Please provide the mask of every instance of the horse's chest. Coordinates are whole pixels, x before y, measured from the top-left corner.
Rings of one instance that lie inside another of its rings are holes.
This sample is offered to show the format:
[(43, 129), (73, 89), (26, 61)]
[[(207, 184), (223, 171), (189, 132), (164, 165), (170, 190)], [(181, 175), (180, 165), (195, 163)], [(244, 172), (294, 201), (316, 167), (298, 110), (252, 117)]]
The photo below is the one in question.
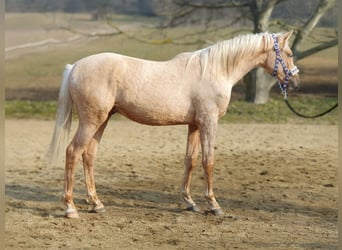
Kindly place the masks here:
[(215, 94), (215, 102), (217, 106), (218, 110), (219, 117), (223, 116), (225, 114), (229, 104), (231, 95), (231, 87), (226, 85), (221, 84), (219, 88), (217, 88), (217, 90)]
[(222, 117), (226, 112), (229, 104), (230, 98), (230, 93), (228, 94), (223, 94), (218, 96), (216, 100), (216, 105), (217, 103), (219, 117)]

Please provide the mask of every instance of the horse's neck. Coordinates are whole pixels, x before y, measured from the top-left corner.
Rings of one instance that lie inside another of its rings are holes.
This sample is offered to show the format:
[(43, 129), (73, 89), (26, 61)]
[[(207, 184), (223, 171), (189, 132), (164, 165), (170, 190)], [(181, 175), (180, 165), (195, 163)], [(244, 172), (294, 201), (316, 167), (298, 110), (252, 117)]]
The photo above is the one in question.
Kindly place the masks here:
[(239, 63), (232, 69), (228, 71), (228, 75), (227, 76), (229, 81), (233, 84), (235, 84), (241, 79), (249, 72), (255, 68), (261, 65), (265, 59), (266, 55), (263, 53), (259, 52), (255, 52), (255, 54), (250, 55), (241, 59)]

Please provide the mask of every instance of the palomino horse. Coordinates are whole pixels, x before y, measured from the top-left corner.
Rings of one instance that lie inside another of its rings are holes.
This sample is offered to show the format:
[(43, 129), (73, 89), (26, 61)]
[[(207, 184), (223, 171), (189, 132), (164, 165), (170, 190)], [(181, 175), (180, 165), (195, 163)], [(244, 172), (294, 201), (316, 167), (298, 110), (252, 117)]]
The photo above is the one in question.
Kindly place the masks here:
[[(76, 166), (82, 157), (87, 190), (88, 199), (93, 205), (93, 211), (98, 212), (104, 211), (104, 206), (98, 198), (95, 187), (94, 174), (94, 164), (97, 148), (109, 119), (115, 113), (119, 113), (136, 122), (149, 125), (169, 125), (188, 124), (188, 132), (184, 175), (181, 187), (181, 195), (186, 204), (188, 210), (199, 210), (192, 198), (190, 192), (191, 175), (195, 165), (200, 145), (202, 150), (202, 161), (205, 177), (205, 195), (210, 207), (210, 211), (216, 214), (223, 214), (222, 209), (214, 197), (213, 185), (214, 148), (218, 119), (225, 114), (230, 100), (232, 87), (246, 74), (254, 68), (260, 66), (283, 83), (288, 81), (292, 77), (292, 84), (296, 87), (299, 81), (298, 71), (294, 64), (288, 41), (293, 31), (286, 33), (269, 34), (265, 33), (244, 35), (236, 37), (230, 40), (219, 42), (209, 47), (197, 51), (178, 54), (170, 60), (161, 62), (149, 61), (111, 53), (100, 53), (83, 58), (72, 65), (67, 65), (64, 74), (59, 96), (54, 135), (49, 149), (50, 161), (54, 162), (65, 149), (67, 135), (70, 129), (72, 114), (72, 106), (75, 106), (79, 119), (78, 129), (71, 142), (66, 148), (66, 155), (63, 199), (66, 206), (66, 218), (77, 218), (78, 214), (73, 198), (74, 175)], [(280, 60), (282, 69), (277, 68)]]

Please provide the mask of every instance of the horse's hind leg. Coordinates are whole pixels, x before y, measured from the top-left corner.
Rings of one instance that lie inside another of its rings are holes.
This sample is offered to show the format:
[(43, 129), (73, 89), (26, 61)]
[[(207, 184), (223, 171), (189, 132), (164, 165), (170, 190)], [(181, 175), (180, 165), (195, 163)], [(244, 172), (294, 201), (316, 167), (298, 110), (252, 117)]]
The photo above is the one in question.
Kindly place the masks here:
[(198, 211), (199, 211), (199, 209), (196, 204), (192, 199), (190, 192), (190, 188), (191, 176), (192, 172), (195, 167), (197, 158), (198, 157), (199, 147), (199, 131), (197, 127), (192, 125), (189, 125), (188, 132), (188, 137), (186, 153), (185, 160), (184, 159), (185, 166), (184, 175), (182, 184), (181, 189), (181, 193), (182, 199), (186, 202), (187, 208), (187, 210)]
[(87, 121), (80, 119), (78, 128), (76, 133), (73, 139), (67, 148), (66, 153), (65, 173), (64, 178), (64, 186), (63, 199), (66, 206), (66, 218), (78, 218), (78, 213), (75, 205), (73, 199), (73, 193), (74, 179), (75, 169), (82, 155), (87, 148), (89, 144), (92, 140), (95, 134), (101, 125), (106, 119), (105, 117), (101, 122), (95, 123), (91, 123)]
[(84, 177), (85, 176), (87, 190), (88, 202), (92, 204), (93, 206), (92, 212), (102, 212), (106, 211), (104, 206), (99, 199), (97, 195), (96, 190), (94, 176), (94, 164), (96, 156), (97, 150), (99, 144), (106, 126), (108, 122), (109, 116), (108, 119), (103, 123), (95, 134), (85, 151), (84, 151), (82, 155), (83, 159)]

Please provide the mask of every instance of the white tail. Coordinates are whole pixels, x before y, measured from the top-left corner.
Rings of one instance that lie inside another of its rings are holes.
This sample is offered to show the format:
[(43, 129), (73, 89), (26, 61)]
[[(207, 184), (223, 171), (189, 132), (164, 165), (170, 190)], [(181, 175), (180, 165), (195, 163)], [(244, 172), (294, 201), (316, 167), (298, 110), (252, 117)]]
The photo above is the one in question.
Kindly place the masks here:
[(69, 80), (69, 76), (72, 70), (74, 65), (67, 64), (64, 71), (58, 101), (58, 106), (54, 131), (52, 139), (50, 145), (47, 157), (50, 164), (56, 164), (58, 160), (60, 160), (63, 155), (64, 157), (67, 143), (68, 135), (70, 130), (72, 118), (72, 105), (73, 103), (69, 91), (68, 84)]

